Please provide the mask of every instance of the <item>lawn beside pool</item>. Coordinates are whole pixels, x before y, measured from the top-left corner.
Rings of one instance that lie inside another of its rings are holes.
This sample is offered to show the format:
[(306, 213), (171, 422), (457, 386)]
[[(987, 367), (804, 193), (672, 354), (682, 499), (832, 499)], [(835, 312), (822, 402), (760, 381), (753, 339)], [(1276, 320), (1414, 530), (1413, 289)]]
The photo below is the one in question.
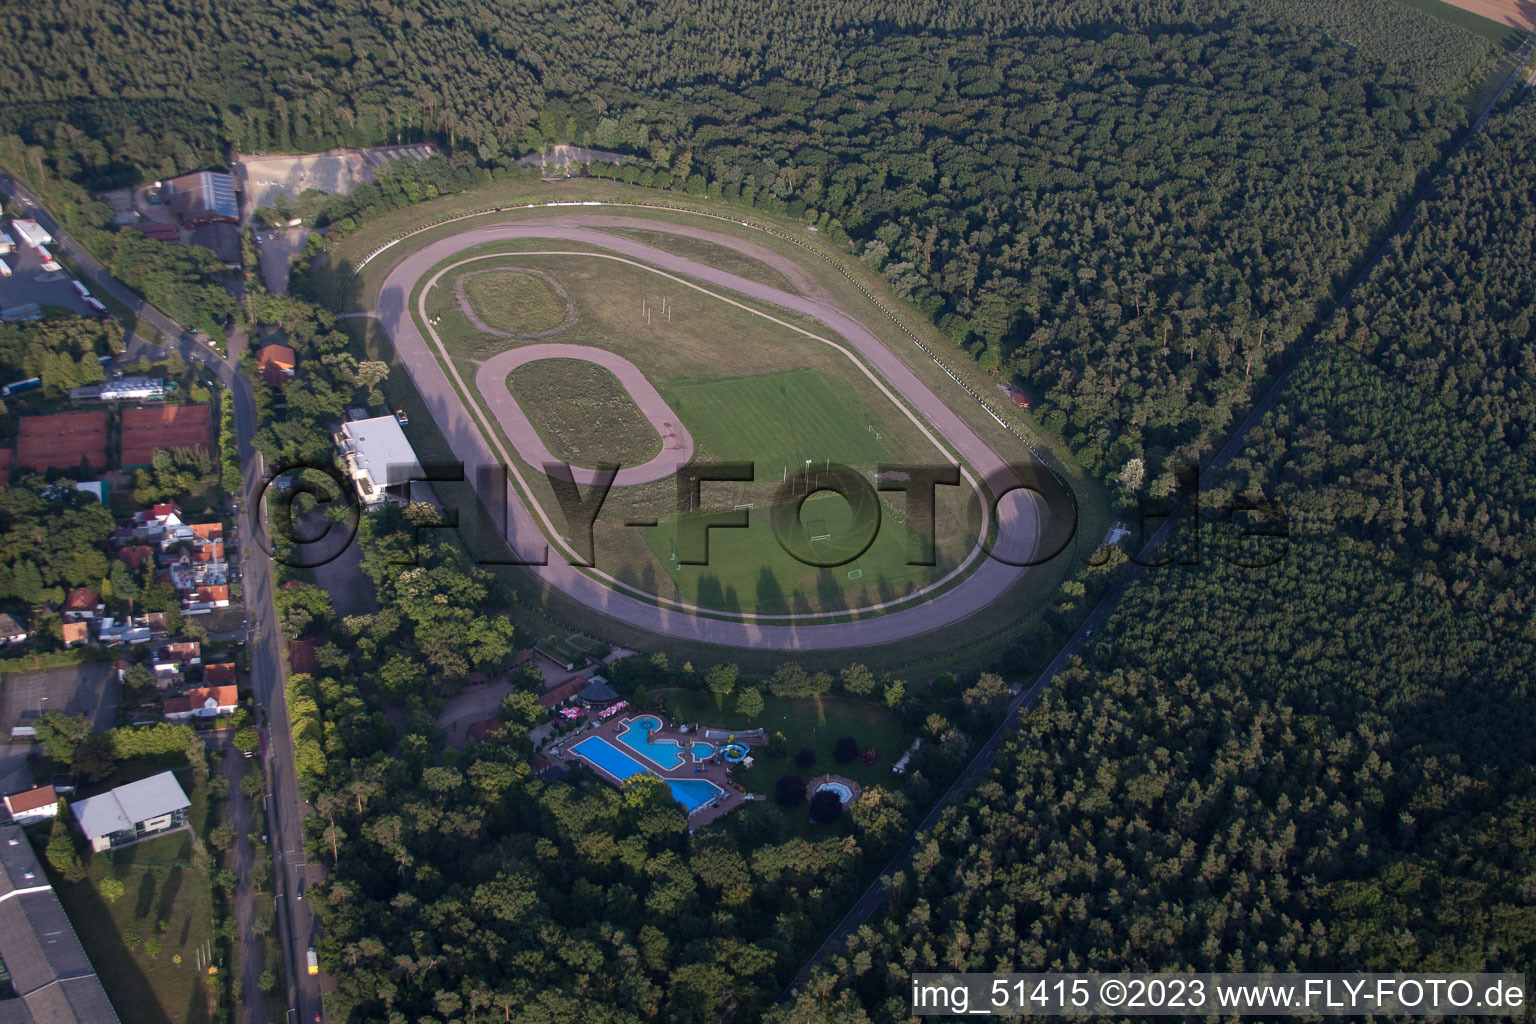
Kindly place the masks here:
[[(675, 720), (712, 727), (765, 729), (769, 735), (782, 732), (788, 742), (785, 756), (771, 757), (764, 746), (753, 746), (754, 767), (734, 770), (733, 777), (754, 792), (771, 796), (779, 776), (796, 773), (808, 777), (830, 773), (851, 777), (862, 786), (880, 785), (891, 789), (901, 781), (890, 769), (908, 747), (916, 734), (878, 703), (845, 697), (778, 698), (763, 691), (764, 711), (750, 722), (733, 712), (734, 694), (725, 698), (724, 711), (717, 711), (712, 693), (677, 688), (654, 692)], [(873, 766), (866, 766), (861, 758), (842, 766), (833, 760), (833, 750), (838, 736), (851, 735), (863, 749), (875, 748), (879, 757)], [(792, 758), (804, 745), (816, 750), (817, 762), (807, 771), (798, 770)]]
[[(79, 883), (58, 882), (56, 891), (123, 1024), (198, 1024), (211, 1020), (209, 979), (197, 963), (197, 950), (211, 938), (212, 902), (211, 881), (207, 870), (193, 865), (193, 836), (186, 829), (111, 853), (92, 855), (88, 879)], [(110, 903), (99, 894), (100, 881), (113, 876), (124, 885), (124, 896)]]

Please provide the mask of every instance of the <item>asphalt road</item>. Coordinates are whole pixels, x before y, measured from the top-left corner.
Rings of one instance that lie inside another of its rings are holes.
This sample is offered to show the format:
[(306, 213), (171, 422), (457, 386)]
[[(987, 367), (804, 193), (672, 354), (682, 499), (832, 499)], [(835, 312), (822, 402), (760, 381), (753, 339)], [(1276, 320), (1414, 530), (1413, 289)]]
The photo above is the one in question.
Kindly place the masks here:
[(258, 513), (263, 474), (260, 459), (250, 444), (258, 424), (250, 386), (235, 366), (198, 336), (144, 301), (114, 277), (65, 232), (32, 192), (9, 176), (0, 174), (0, 187), (56, 238), (53, 250), (73, 262), (93, 293), (112, 296), (151, 326), (190, 363), (202, 364), (223, 384), (234, 405), (236, 432), (244, 483), (237, 514), (249, 626), (250, 676), (258, 706), (264, 711), (271, 838), (278, 890), (278, 923), (288, 951), (289, 1004), (306, 1023), (321, 1009), (319, 979), (305, 975), (305, 953), (313, 938), (315, 922), (308, 906), (297, 898), (296, 882), (308, 872), (302, 845), (302, 822), (309, 809), (299, 797), (285, 697), (286, 659), (272, 602), (272, 562), (260, 553), (265, 550), (265, 532), (253, 518)]
[[(890, 400), (922, 417), (919, 429), (938, 433), (971, 469), (991, 482), (1014, 479), (1008, 460), (983, 440), (940, 399), (880, 339), (824, 296), (793, 294), (594, 228), (624, 221), (623, 217), (575, 216), (479, 227), (431, 244), (403, 259), (383, 282), (374, 313), (389, 336), (435, 420), (470, 479), (477, 479), (476, 466), (502, 465), (514, 479), (520, 472), (477, 406), (466, 407), (438, 356), (436, 338), (424, 337), (406, 306), (413, 289), (434, 267), (466, 249), (490, 242), (519, 238), (555, 239), (590, 244), (609, 253), (572, 257), (632, 260), (809, 316), (823, 324), (863, 360), (876, 387), (894, 392)], [(587, 576), (551, 550), (548, 564), (530, 567), (542, 580), (583, 604), (628, 624), (663, 635), (722, 645), (788, 650), (837, 649), (900, 641), (961, 621), (992, 604), (1028, 571), (973, 550), (971, 574), (933, 600), (853, 621), (814, 622), (815, 616), (702, 617), (687, 605), (665, 607), (626, 592), (617, 580)], [(505, 499), (510, 544), (525, 558), (536, 559), (545, 551), (544, 534), (559, 535), (542, 508), (529, 508), (510, 478)], [(1031, 552), (1038, 543), (1039, 515), (1027, 491), (1015, 490), (1000, 503), (999, 518), (1016, 555)], [(529, 450), (539, 442), (529, 426), (501, 424), (519, 450)], [(696, 235), (692, 230), (647, 221), (647, 227)], [(485, 494), (486, 507), (504, 507), (499, 495)], [(660, 278), (687, 288), (706, 289), (677, 278)], [(743, 245), (731, 236), (713, 235), (722, 244)], [(1028, 451), (1020, 451), (1012, 461), (1031, 461)], [(468, 381), (456, 382), (467, 393)], [(735, 302), (728, 295), (714, 301)]]

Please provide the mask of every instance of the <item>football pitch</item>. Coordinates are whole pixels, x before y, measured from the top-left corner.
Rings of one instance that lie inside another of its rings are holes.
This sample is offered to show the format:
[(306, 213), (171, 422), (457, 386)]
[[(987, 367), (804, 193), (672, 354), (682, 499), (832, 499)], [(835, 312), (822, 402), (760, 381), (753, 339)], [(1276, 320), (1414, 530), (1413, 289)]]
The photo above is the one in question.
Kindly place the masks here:
[(829, 381), (813, 370), (803, 369), (745, 377), (696, 382), (676, 380), (660, 389), (671, 407), (679, 414), (707, 455), (721, 461), (754, 461), (758, 481), (780, 482), (792, 472), (804, 476), (809, 459), (811, 477), (830, 460), (872, 471), (877, 463), (891, 460), (894, 455), (884, 442), (885, 435), (860, 396), (842, 381)]
[[(755, 466), (756, 485), (711, 482), (700, 485), (703, 508), (749, 514), (747, 528), (710, 530), (707, 565), (685, 564), (697, 545), (678, 533), (714, 518), (715, 511), (671, 517), (645, 533), (652, 552), (668, 573), (680, 599), (691, 604), (733, 612), (800, 615), (866, 606), (897, 598), (933, 580), (933, 568), (905, 564), (919, 555), (918, 539), (887, 510), (872, 543), (857, 558), (832, 568), (808, 565), (783, 550), (771, 521), (773, 505), (787, 487), (793, 500), (825, 483), (829, 462), (855, 467), (873, 483), (876, 465), (894, 458), (883, 431), (852, 389), (809, 370), (791, 370), (749, 377), (669, 384), (662, 392), (697, 439), (707, 439), (708, 456), (723, 462), (750, 461)], [(860, 543), (849, 502), (831, 491), (819, 491), (803, 503), (795, 530), (821, 562), (836, 560)]]

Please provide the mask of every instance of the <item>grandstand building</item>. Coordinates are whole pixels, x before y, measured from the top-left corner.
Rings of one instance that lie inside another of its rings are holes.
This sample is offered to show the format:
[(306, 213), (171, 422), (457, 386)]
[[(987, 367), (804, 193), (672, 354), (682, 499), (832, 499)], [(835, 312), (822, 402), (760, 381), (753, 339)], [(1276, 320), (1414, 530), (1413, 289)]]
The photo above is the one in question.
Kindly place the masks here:
[(373, 508), (385, 502), (405, 504), (410, 480), (423, 480), (424, 473), (412, 447), (394, 415), (345, 422), (334, 440), (365, 508)]

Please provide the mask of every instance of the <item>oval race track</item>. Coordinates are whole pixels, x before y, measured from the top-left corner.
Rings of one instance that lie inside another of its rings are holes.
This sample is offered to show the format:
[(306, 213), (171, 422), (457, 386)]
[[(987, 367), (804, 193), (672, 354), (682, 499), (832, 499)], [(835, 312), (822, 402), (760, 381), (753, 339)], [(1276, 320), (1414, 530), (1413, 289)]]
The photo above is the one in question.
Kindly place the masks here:
[[(988, 479), (1014, 479), (1005, 462), (865, 326), (836, 306), (803, 267), (757, 245), (730, 236), (653, 220), (597, 215), (578, 215), (478, 227), (428, 245), (404, 258), (391, 272), (380, 289), (375, 313), (468, 478), (486, 487), (475, 468), (508, 464), (511, 475), (520, 473), (497, 436), (479, 424), (480, 409), (467, 409), (436, 354), (436, 340), (424, 337), (408, 306), (417, 284), (443, 262), (468, 249), (502, 240), (534, 238), (578, 242), (663, 272), (688, 275), (694, 281), (672, 281), (732, 301), (693, 283), (700, 282), (809, 316), (828, 327), (875, 371), (881, 381), (946, 440), (976, 474)], [(481, 494), (488, 508), (507, 508), (507, 539), (519, 558), (534, 562), (545, 556), (548, 564), (529, 566), (541, 580), (573, 600), (631, 626), (684, 640), (761, 649), (827, 650), (895, 642), (960, 621), (998, 600), (1026, 571), (973, 550), (965, 566), (975, 565), (968, 576), (931, 600), (905, 598), (872, 608), (863, 619), (835, 621), (848, 612), (813, 615), (728, 615), (624, 593), (615, 580), (597, 578), (570, 564), (547, 544), (538, 524), (545, 512), (528, 507), (510, 478), (503, 496)], [(672, 232), (731, 247), (770, 265), (807, 294), (793, 294), (595, 228), (636, 227)], [(1039, 515), (1029, 492), (1018, 489), (998, 503), (999, 524), (1018, 562), (1018, 548), (1033, 551), (1039, 540)], [(503, 422), (509, 436), (519, 426)]]
[[(643, 464), (621, 468), (612, 484), (616, 487), (649, 482), (672, 476), (693, 457), (693, 440), (686, 428), (638, 367), (629, 360), (608, 351), (588, 346), (548, 343), (511, 348), (483, 362), (476, 374), (475, 386), (485, 400), (493, 418), (499, 422), (525, 462), (535, 467), (558, 461), (510, 393), (506, 380), (514, 368), (545, 359), (576, 359), (599, 365), (614, 375), (645, 418), (653, 425), (662, 441), (662, 451)], [(595, 481), (596, 471), (572, 466), (573, 481), (585, 487)]]

